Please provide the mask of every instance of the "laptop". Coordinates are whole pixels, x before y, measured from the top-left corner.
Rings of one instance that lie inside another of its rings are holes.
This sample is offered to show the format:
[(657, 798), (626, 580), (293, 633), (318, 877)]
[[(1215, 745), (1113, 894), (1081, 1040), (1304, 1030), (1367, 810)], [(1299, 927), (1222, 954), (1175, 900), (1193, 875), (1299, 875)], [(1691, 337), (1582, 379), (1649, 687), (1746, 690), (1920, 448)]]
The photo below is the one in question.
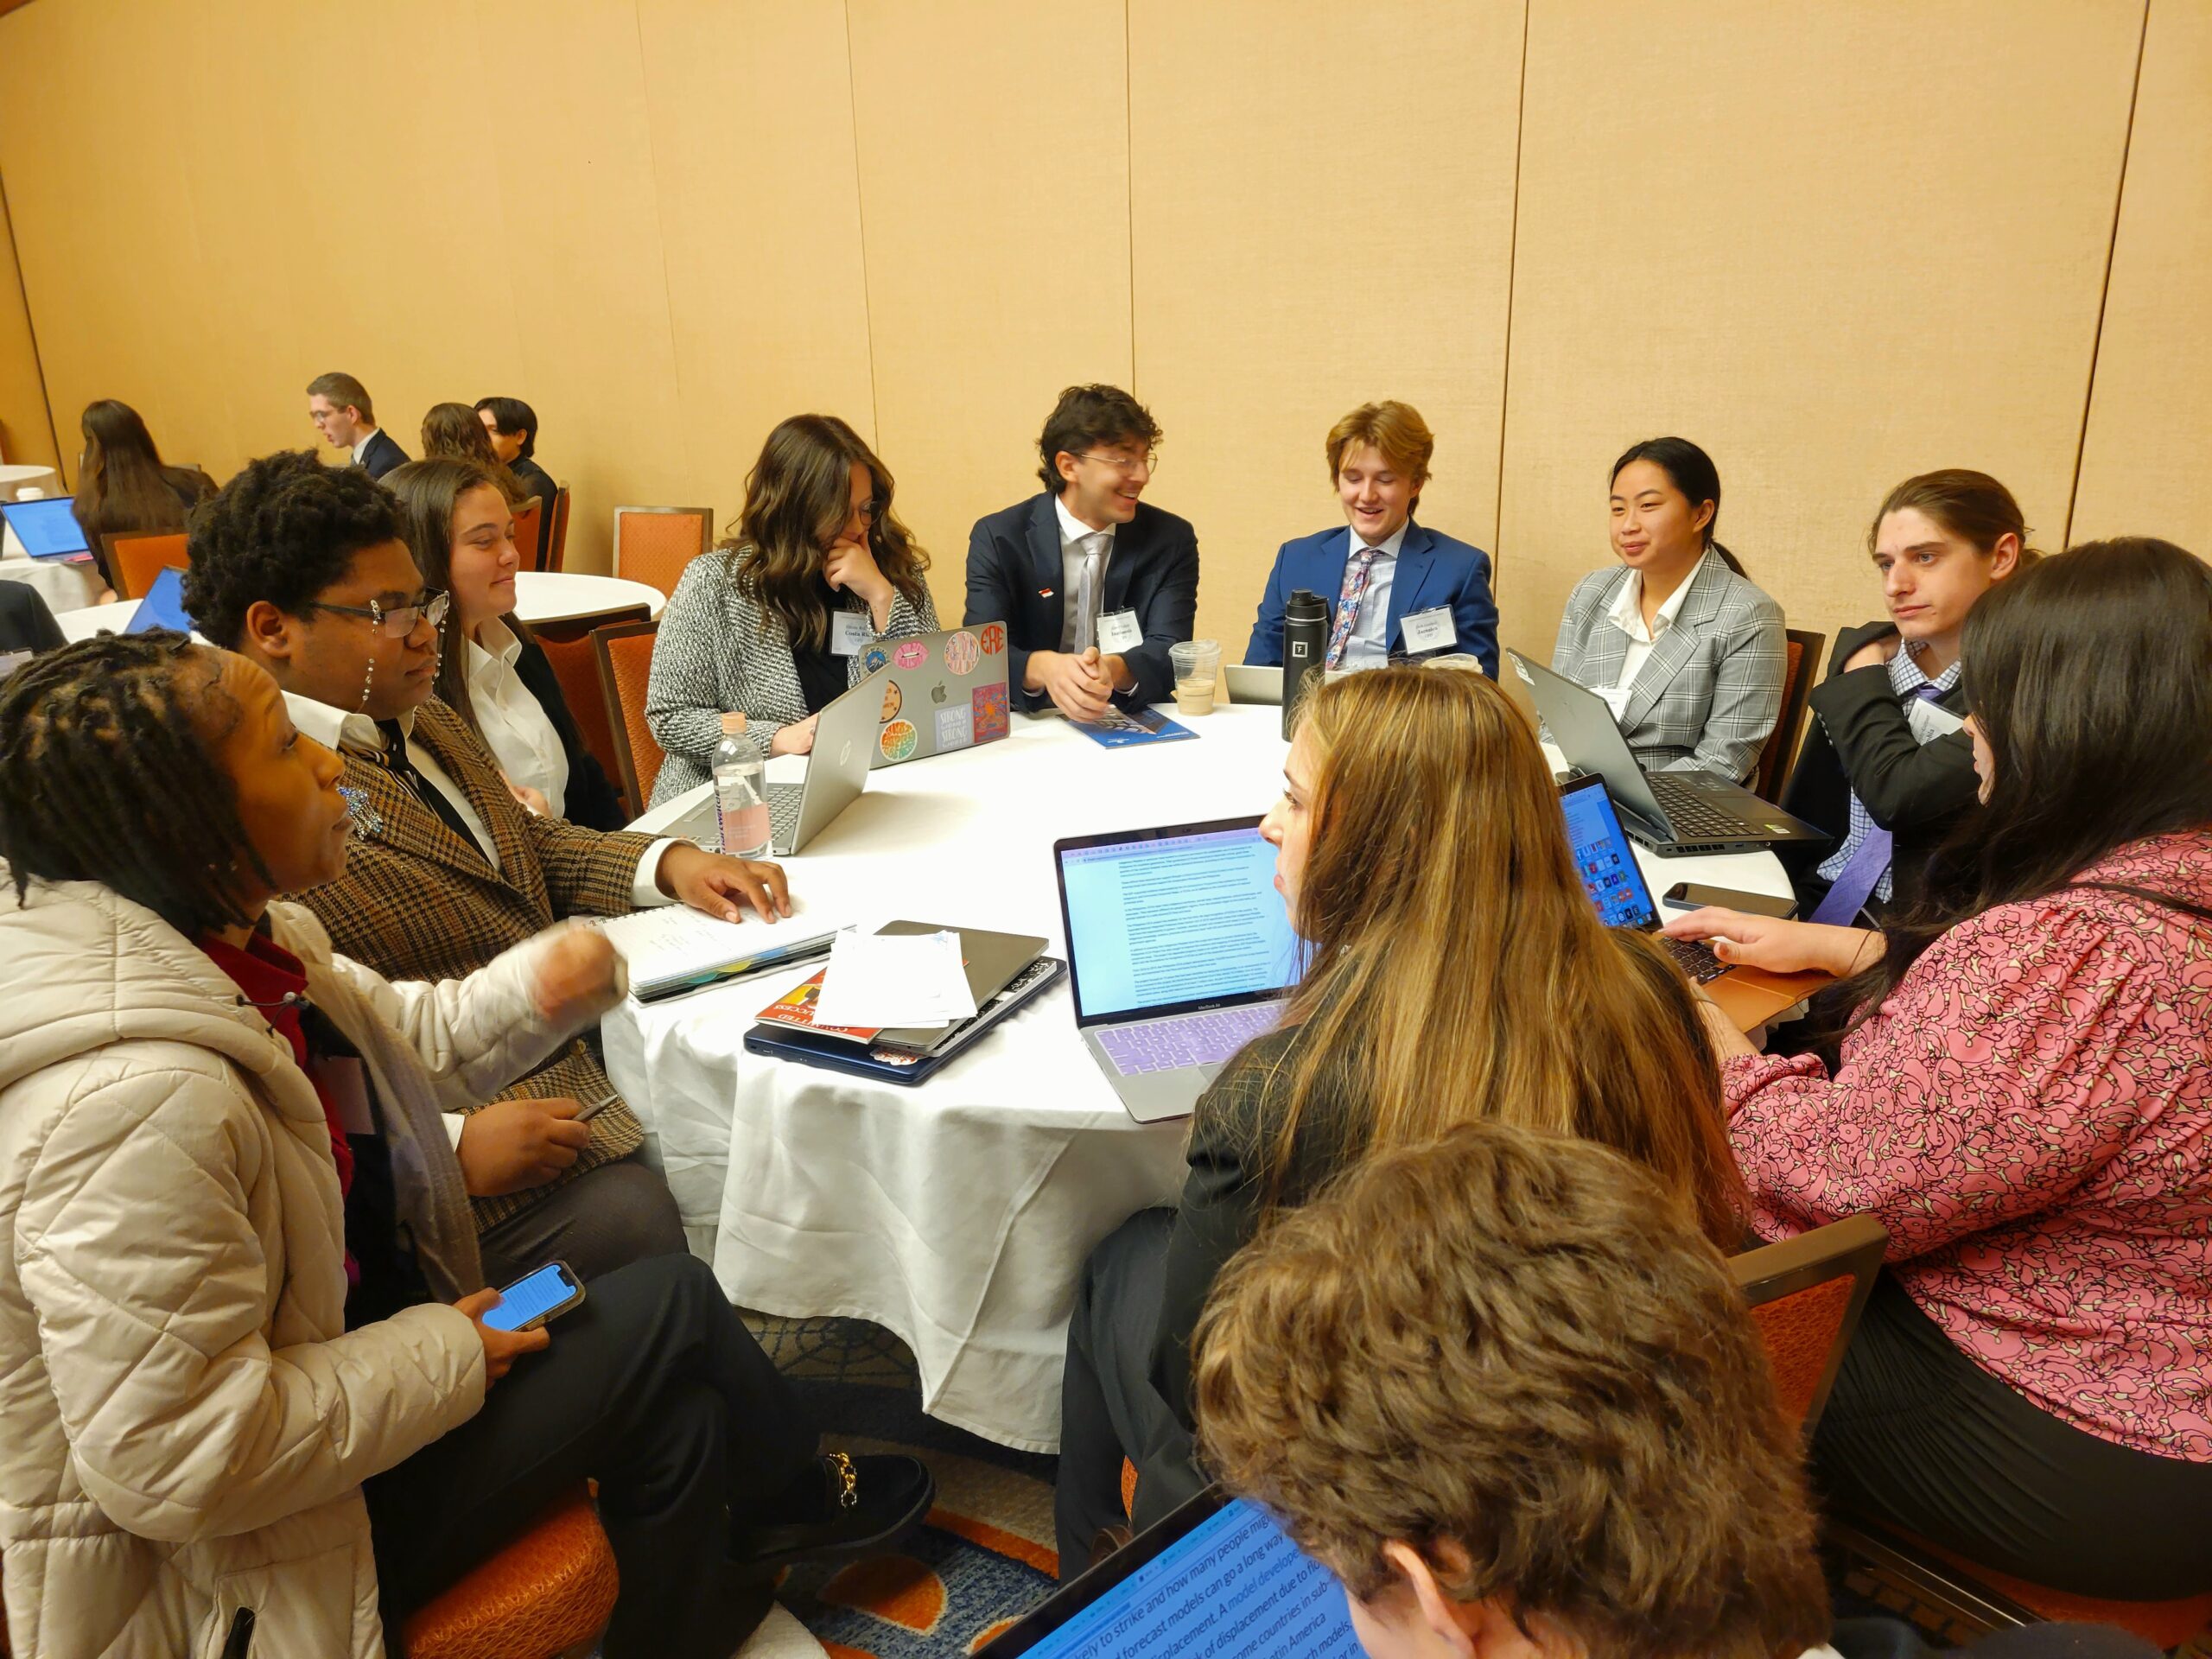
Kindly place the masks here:
[(126, 634), (137, 634), (159, 628), (189, 633), (194, 626), (185, 610), (181, 596), (182, 570), (166, 567), (159, 572), (124, 630)]
[(1280, 706), (1283, 695), (1284, 671), (1281, 665), (1227, 664), (1224, 671), (1230, 699), (1233, 705), (1255, 704)]
[(1002, 739), (1010, 733), (1007, 632), (1003, 624), (989, 624), (868, 645), (862, 652), (863, 671), (880, 671), (883, 685), (880, 719), (869, 766), (878, 768), (964, 749)]
[(1571, 766), (1605, 778), (1631, 836), (1664, 857), (1753, 850), (1780, 843), (1832, 841), (1830, 834), (1784, 811), (1736, 782), (1704, 771), (1644, 771), (1638, 763), (1603, 697), (1512, 650), (1507, 653), (1529, 685), (1538, 713)]
[(87, 559), (92, 556), (83, 531), (73, 515), (73, 497), (40, 497), (30, 500), (0, 503), (0, 515), (30, 558), (70, 561)]
[(1147, 1122), (1187, 1115), (1225, 1062), (1249, 1041), (1273, 1028), (1302, 964), (1300, 949), (1274, 881), (1274, 849), (1259, 836), (1260, 818), (1244, 817), (1058, 840), (1053, 849), (1077, 1027), (1086, 1046), (1135, 1121)]
[(1332, 1574), (1303, 1554), (1263, 1509), (1211, 1487), (1071, 1582), (979, 1649), (978, 1659), (1097, 1659), (1104, 1656), (1141, 1655), (1147, 1659), (1272, 1659), (1289, 1654), (1302, 1659), (1363, 1659), (1343, 1589)]
[[(770, 852), (779, 857), (796, 855), (862, 793), (874, 747), (882, 689), (880, 671), (860, 682), (820, 710), (802, 783), (769, 783), (766, 787), (771, 821)], [(711, 789), (704, 800), (665, 829), (664, 834), (714, 846), (721, 845), (717, 802)]]
[(1744, 1030), (1750, 1031), (1788, 1012), (1830, 980), (1823, 974), (1779, 975), (1726, 964), (1703, 943), (1669, 938), (1659, 931), (1663, 925), (1604, 778), (1592, 775), (1573, 779), (1560, 787), (1572, 855), (1586, 891), (1605, 925), (1650, 934), (1685, 972)]

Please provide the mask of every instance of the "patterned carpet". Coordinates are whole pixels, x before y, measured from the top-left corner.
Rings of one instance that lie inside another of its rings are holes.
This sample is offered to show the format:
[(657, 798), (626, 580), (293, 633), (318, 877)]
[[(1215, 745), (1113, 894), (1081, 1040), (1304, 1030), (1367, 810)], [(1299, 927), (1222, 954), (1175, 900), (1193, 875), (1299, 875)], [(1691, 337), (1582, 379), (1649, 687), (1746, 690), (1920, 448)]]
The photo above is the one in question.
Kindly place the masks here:
[(923, 1414), (912, 1359), (896, 1336), (866, 1322), (838, 1319), (783, 1319), (747, 1314), (748, 1324), (824, 1425), (828, 1446), (851, 1452), (904, 1451), (923, 1458), (937, 1478), (937, 1503), (927, 1526), (893, 1554), (834, 1568), (795, 1569), (779, 1591), (779, 1599), (836, 1659), (920, 1659), (969, 1655), (1007, 1623), (1042, 1600), (1056, 1586), (1051, 1491), (1056, 1459), (1001, 1447)]

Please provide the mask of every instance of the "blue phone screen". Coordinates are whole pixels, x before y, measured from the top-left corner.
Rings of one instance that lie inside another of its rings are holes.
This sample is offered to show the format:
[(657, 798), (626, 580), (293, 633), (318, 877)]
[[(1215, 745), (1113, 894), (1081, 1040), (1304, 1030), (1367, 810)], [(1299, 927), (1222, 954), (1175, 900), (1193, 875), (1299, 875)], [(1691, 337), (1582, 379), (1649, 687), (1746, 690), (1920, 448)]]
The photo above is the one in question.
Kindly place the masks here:
[(576, 1285), (557, 1262), (541, 1268), (503, 1289), (501, 1304), (483, 1316), (483, 1324), (497, 1330), (513, 1331), (569, 1299)]

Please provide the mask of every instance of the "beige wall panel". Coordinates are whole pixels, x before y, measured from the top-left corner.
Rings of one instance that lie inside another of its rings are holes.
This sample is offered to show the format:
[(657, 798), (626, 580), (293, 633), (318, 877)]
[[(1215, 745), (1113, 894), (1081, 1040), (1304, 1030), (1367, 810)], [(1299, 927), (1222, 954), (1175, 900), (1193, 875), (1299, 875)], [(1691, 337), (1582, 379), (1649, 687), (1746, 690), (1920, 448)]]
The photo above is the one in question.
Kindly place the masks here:
[(782, 417), (807, 410), (839, 414), (869, 440), (874, 436), (867, 308), (844, 6), (840, 0), (734, 8), (718, 0), (644, 0), (639, 13), (680, 404), (692, 494), (677, 505), (712, 505), (722, 524), (733, 524), (742, 503), (743, 480), (769, 429)]
[(2007, 482), (2047, 545), (2061, 536), (2082, 418), (2142, 16), (2142, 0), (2049, 0), (2031, 9), (2011, 0), (1777, 7), (1745, 0), (1690, 0), (1662, 9), (1630, 0), (1534, 0), (1530, 21), (1501, 513), (1504, 631), (1510, 642), (1548, 656), (1566, 594), (1581, 574), (1606, 562), (1605, 468), (1630, 442), (1680, 431), (1714, 454), (1724, 484), (1721, 534), (1798, 625), (1828, 632), (1879, 613), (1862, 544), (1867, 515), (1894, 481), (1935, 466), (1977, 466)]
[(968, 531), (976, 518), (1036, 491), (1036, 436), (1060, 389), (1075, 382), (1131, 382), (1125, 19), (1120, 0), (1068, 0), (1047, 7), (1015, 0), (966, 0), (927, 7), (894, 0), (851, 0), (851, 48), (879, 443), (899, 481), (898, 510), (935, 559), (931, 582), (944, 614), (959, 614)]
[(2074, 542), (2123, 533), (2158, 534), (2212, 559), (2212, 495), (2206, 487), (2208, 458), (2212, 458), (2212, 6), (2204, 0), (2151, 0), (2142, 72), (2071, 534)]
[(1170, 435), (1154, 499), (1196, 524), (1203, 553), (1198, 630), (1240, 657), (1274, 554), (1282, 541), (1343, 522), (1321, 447), (1334, 420), (1363, 401), (1394, 396), (1415, 404), (1437, 435), (1437, 451), (1418, 516), (1433, 527), (1488, 549), (1493, 538), (1513, 213), (1514, 156), (1523, 22), (1519, 3), (1393, 0), (1354, 13), (1316, 0), (1193, 6), (1166, 0), (1132, 0), (1130, 26), (1135, 329), (1138, 389)]
[(0, 452), (9, 462), (55, 464), (58, 459), (27, 307), (24, 302), (14, 245), (7, 219), (0, 216)]

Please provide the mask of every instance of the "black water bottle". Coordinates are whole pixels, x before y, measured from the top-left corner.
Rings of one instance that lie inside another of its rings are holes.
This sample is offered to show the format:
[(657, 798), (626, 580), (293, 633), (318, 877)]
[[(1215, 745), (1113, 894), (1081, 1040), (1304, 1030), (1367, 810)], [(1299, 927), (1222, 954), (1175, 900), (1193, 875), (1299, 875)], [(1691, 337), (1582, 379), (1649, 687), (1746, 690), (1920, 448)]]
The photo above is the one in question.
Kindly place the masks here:
[(1284, 627), (1284, 667), (1281, 716), (1281, 734), (1287, 741), (1292, 736), (1300, 702), (1310, 688), (1318, 684), (1322, 677), (1331, 620), (1329, 607), (1319, 595), (1303, 588), (1294, 590), (1287, 606)]

